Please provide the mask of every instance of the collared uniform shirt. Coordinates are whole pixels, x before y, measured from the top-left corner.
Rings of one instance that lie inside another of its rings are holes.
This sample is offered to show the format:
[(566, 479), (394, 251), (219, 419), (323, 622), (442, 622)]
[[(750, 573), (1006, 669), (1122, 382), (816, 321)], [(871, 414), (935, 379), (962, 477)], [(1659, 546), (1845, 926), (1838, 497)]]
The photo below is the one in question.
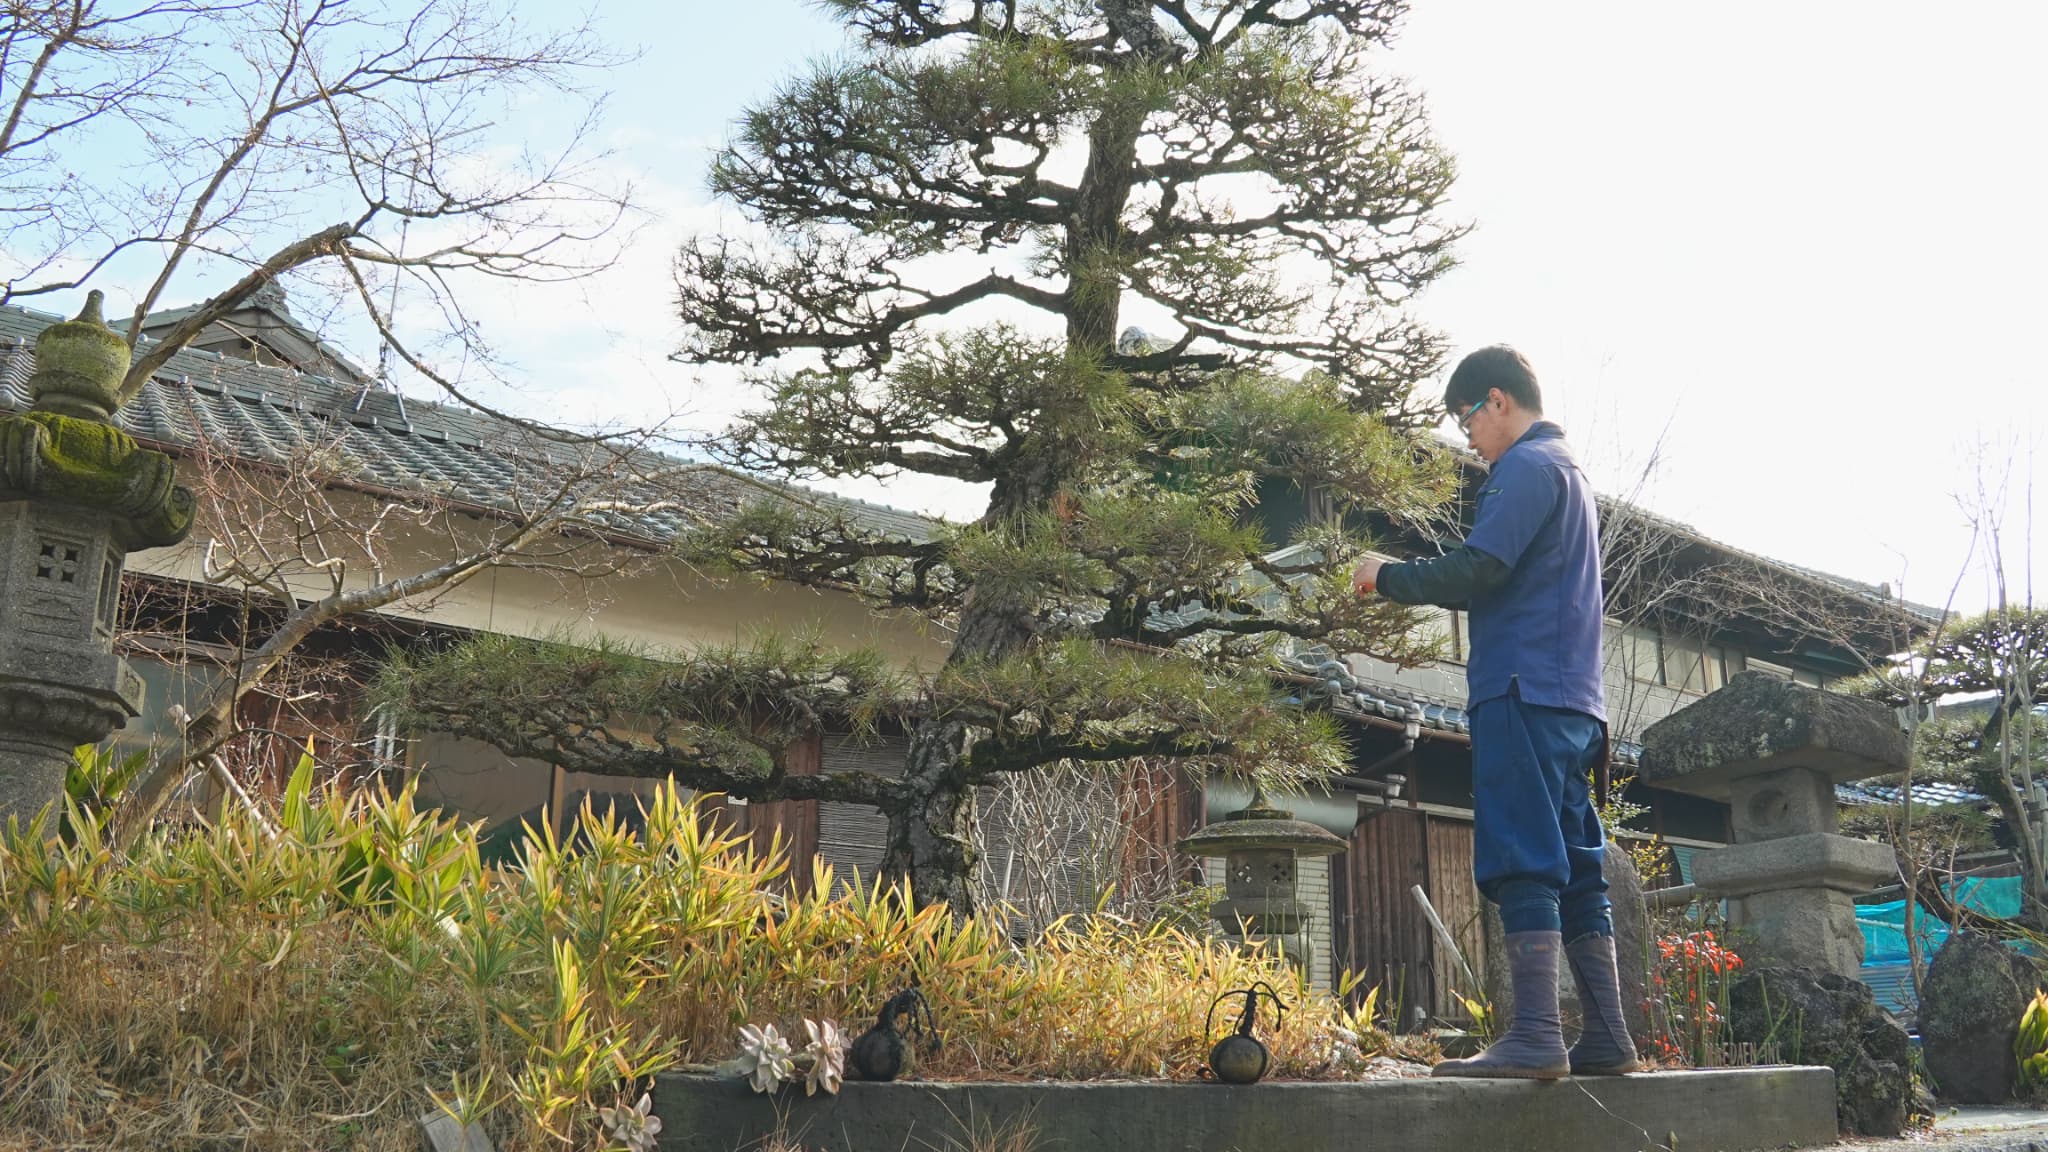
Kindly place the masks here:
[(1474, 596), (1469, 603), (1468, 707), (1516, 691), (1527, 704), (1575, 710), (1605, 721), (1601, 644), (1604, 618), (1597, 509), (1593, 493), (1556, 424), (1545, 421), (1537, 423), (1494, 464), (1482, 487), (1467, 545), (1498, 559), (1512, 570), (1506, 584)]

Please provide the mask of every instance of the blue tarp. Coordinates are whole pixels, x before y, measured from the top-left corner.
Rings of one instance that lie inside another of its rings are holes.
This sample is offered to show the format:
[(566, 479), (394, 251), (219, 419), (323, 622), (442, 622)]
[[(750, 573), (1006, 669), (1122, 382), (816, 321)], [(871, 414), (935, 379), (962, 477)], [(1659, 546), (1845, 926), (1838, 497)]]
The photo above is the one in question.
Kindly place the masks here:
[[(1864, 936), (1866, 966), (1905, 961), (1909, 956), (1904, 925), (1906, 903), (1902, 900), (1879, 904), (1857, 905), (1856, 915)], [(1951, 896), (1960, 905), (1996, 918), (2010, 918), (2018, 915), (2020, 908), (2020, 882), (2018, 877), (1989, 878), (1968, 877), (1950, 887)], [(1921, 941), (1923, 957), (1931, 957), (1949, 935), (1950, 927), (1934, 917), (1923, 905), (1917, 914), (1916, 929)]]

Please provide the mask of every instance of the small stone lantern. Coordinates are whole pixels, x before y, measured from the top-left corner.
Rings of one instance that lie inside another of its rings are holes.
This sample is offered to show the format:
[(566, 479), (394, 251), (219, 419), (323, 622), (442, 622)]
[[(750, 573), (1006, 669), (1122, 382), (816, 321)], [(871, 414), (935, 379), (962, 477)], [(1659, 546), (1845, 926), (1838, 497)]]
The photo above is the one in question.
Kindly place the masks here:
[(194, 494), (175, 483), (175, 466), (166, 454), (144, 449), (112, 423), (130, 349), (100, 318), (101, 293), (94, 291), (78, 319), (49, 326), (37, 338), (30, 411), (0, 418), (0, 821), (13, 814), (26, 819), (60, 795), (73, 747), (99, 741), (140, 711), (143, 687), (138, 676), (111, 649), (120, 579), (129, 551), (178, 543), (193, 527)]
[(1226, 897), (1210, 908), (1210, 915), (1221, 924), (1227, 936), (1242, 945), (1275, 941), (1290, 960), (1300, 965), (1307, 959), (1298, 937), (1310, 910), (1298, 898), (1297, 875), (1300, 858), (1332, 855), (1347, 848), (1344, 840), (1315, 824), (1293, 818), (1293, 813), (1272, 806), (1256, 786), (1247, 808), (1209, 824), (1179, 842), (1178, 850), (1198, 857), (1221, 857), (1225, 861)]

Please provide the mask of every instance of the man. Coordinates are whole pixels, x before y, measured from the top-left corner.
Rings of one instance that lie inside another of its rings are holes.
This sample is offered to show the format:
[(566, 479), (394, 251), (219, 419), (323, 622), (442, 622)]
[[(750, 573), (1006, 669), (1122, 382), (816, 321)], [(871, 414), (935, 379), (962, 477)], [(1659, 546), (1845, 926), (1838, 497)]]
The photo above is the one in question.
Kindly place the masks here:
[[(1588, 776), (1605, 762), (1606, 730), (1601, 671), (1603, 608), (1596, 502), (1557, 425), (1543, 420), (1540, 391), (1531, 365), (1514, 349), (1498, 345), (1472, 353), (1456, 366), (1444, 402), (1471, 446), (1489, 465), (1469, 536), (1460, 547), (1439, 559), (1400, 563), (1363, 562), (1354, 572), (1354, 590), (1404, 603), (1463, 608), (1469, 613), (1468, 706), (1473, 743), (1476, 881), (1503, 918), (1513, 996), (1513, 1018), (1501, 1038), (1477, 1057), (1440, 1063), (1435, 1075), (1551, 1079), (1573, 1074), (1626, 1074), (1639, 1066), (1621, 1011), (1611, 915), (1602, 870), (1604, 835), (1593, 805)], [(1568, 958), (1587, 1024), (1568, 1054), (1563, 1042), (1558, 1007), (1559, 955)]]

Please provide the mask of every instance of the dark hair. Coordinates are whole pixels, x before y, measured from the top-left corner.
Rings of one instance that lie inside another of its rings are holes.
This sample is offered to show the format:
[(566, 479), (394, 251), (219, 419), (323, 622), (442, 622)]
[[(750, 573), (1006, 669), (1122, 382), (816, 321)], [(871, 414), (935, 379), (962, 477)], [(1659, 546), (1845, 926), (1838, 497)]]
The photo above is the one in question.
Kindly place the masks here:
[(1542, 413), (1541, 393), (1533, 368), (1522, 354), (1507, 345), (1493, 345), (1466, 355), (1452, 373), (1445, 389), (1444, 400), (1446, 408), (1458, 412), (1486, 398), (1490, 391), (1496, 388), (1514, 400), (1518, 406), (1538, 416)]

